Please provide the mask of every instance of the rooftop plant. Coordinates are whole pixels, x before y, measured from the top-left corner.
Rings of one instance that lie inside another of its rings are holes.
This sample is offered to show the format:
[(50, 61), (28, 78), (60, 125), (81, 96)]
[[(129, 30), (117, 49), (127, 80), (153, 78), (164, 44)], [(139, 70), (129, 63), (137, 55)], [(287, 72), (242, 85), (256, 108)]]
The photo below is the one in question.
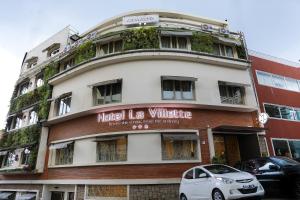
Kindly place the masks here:
[(191, 38), (191, 49), (194, 51), (196, 51), (208, 53), (213, 53), (213, 45), (214, 39), (212, 35), (207, 33), (195, 32), (193, 32), (193, 34)]
[(96, 56), (96, 48), (94, 42), (93, 44), (91, 40), (80, 45), (75, 51), (75, 64), (78, 64), (82, 62), (90, 59)]
[(143, 49), (152, 49), (159, 48), (159, 36), (158, 31), (156, 28), (152, 27), (148, 27), (148, 28), (143, 27), (141, 28), (133, 29), (129, 29), (122, 33), (122, 36), (124, 44), (124, 50)]

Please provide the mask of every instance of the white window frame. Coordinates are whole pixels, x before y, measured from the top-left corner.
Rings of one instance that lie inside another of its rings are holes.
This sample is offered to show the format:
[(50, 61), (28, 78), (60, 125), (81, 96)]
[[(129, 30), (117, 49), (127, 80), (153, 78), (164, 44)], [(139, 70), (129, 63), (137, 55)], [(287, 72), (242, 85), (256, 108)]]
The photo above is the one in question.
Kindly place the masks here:
[[(190, 37), (188, 36), (184, 36), (168, 35), (163, 35), (159, 37), (160, 47), (162, 49), (167, 49), (171, 50), (173, 49), (185, 51), (186, 50), (190, 51), (191, 50), (191, 46)], [(163, 47), (162, 44), (162, 37), (170, 37), (170, 45), (169, 49), (168, 47)], [(186, 48), (179, 48), (179, 46), (178, 37), (182, 37), (186, 39)], [(175, 37), (176, 39), (176, 45), (177, 47), (175, 48), (173, 47), (172, 38)]]
[[(296, 92), (300, 92), (300, 80), (293, 78), (280, 75), (267, 72), (259, 70), (255, 70), (256, 74), (257, 81), (259, 85), (267, 86), (280, 89)], [(258, 73), (268, 74), (271, 78), (272, 85), (264, 84), (260, 82), (259, 83), (259, 78), (257, 77), (259, 77)], [(280, 77), (284, 79), (285, 87), (283, 88), (281, 87), (277, 87), (274, 83), (273, 75), (274, 76)], [(286, 79), (291, 79), (296, 80), (298, 85), (298, 89), (297, 91), (289, 88), (288, 87)]]
[[(300, 108), (294, 107), (283, 105), (276, 104), (270, 103), (268, 103), (264, 102), (263, 105), (264, 112), (267, 113), (265, 107), (266, 104), (269, 105), (280, 107), (286, 107), (292, 109), (295, 113), (296, 111), (294, 110), (300, 110)], [(281, 118), (269, 117), (270, 119), (281, 120), (291, 121), (296, 122), (300, 122), (300, 120), (295, 120), (297, 119), (292, 120), (290, 119), (286, 119), (282, 118), (281, 110), (279, 108), (279, 113)], [(295, 116), (294, 117), (295, 119)]]

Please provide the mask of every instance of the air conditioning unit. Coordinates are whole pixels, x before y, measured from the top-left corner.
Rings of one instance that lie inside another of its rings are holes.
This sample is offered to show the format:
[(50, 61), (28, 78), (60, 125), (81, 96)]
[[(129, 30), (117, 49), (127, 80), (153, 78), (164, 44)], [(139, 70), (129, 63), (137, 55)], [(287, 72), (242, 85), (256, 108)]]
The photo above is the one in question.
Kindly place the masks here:
[(220, 28), (219, 31), (221, 34), (225, 34), (228, 35), (230, 33), (228, 29), (224, 28)]
[(213, 30), (212, 26), (207, 24), (203, 24), (201, 27), (202, 30), (212, 32)]

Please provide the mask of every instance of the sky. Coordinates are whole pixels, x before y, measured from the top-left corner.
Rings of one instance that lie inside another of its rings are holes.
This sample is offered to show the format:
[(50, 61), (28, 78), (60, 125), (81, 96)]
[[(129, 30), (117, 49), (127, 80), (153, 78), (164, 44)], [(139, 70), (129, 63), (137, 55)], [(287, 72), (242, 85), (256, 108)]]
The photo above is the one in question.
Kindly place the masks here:
[(49, 1), (43, 0), (10, 0), (1, 2), (0, 10), (0, 90), (1, 94), (0, 103), (0, 129), (5, 128), (5, 121), (8, 110), (9, 103), (15, 83), (18, 78), (21, 65), (25, 52), (33, 48), (65, 27), (70, 25), (82, 33), (104, 20), (119, 14), (130, 11), (144, 9), (156, 9), (181, 12), (193, 15), (206, 17), (221, 20), (228, 20), (230, 30), (244, 32), (246, 39), (248, 48), (254, 50), (278, 57), (298, 62), (300, 58), (300, 28), (299, 24), (300, 16), (300, 0), (290, 0), (286, 1), (278, 0), (169, 0), (113, 0), (109, 1), (99, 0), (53, 0)]

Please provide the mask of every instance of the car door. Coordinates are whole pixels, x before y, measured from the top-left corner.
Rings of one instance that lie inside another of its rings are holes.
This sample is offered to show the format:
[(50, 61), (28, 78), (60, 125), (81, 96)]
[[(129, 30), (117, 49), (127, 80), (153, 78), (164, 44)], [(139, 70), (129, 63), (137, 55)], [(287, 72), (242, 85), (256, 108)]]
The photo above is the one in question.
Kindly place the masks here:
[(192, 189), (193, 184), (194, 170), (195, 169), (190, 169), (192, 170), (187, 171), (183, 177), (181, 181), (181, 183), (180, 187), (181, 193), (183, 193), (187, 198), (188, 199), (192, 199), (193, 193), (192, 195), (193, 191), (193, 187)]
[(276, 194), (280, 194), (281, 188), (281, 181), (284, 175), (283, 171), (281, 170), (279, 166), (267, 158), (263, 158), (261, 159), (257, 159), (256, 164), (256, 174), (255, 174), (257, 178), (264, 188), (267, 196)]
[(194, 171), (194, 179), (191, 181), (193, 182), (192, 187), (192, 198), (190, 199), (200, 200), (209, 199), (211, 198), (212, 186), (212, 181), (210, 176), (204, 171), (200, 168), (195, 168)]

